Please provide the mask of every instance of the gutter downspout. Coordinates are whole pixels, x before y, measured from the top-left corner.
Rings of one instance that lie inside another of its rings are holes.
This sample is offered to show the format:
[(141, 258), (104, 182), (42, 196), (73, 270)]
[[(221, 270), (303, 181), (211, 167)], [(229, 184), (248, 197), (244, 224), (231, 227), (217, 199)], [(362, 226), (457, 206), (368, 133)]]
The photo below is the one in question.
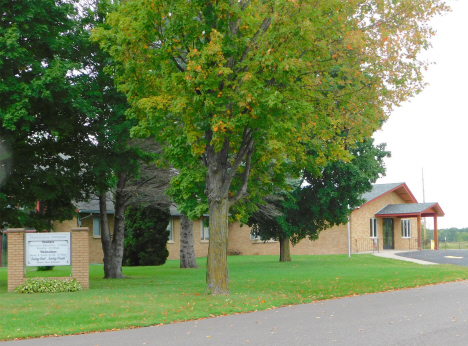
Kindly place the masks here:
[(89, 215), (82, 218), (80, 218), (80, 214), (78, 214), (77, 223), (77, 227), (81, 227), (81, 221), (84, 219), (86, 219), (94, 215), (91, 212)]

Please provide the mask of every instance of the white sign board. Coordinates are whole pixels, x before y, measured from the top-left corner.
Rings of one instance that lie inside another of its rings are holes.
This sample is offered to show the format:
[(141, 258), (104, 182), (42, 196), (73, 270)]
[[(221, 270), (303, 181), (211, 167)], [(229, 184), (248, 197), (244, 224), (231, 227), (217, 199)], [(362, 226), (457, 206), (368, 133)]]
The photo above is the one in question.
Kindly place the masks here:
[(71, 264), (71, 236), (70, 238), (71, 233), (65, 232), (55, 233), (26, 233), (25, 250), (25, 262), (27, 267), (34, 266), (63, 266)]

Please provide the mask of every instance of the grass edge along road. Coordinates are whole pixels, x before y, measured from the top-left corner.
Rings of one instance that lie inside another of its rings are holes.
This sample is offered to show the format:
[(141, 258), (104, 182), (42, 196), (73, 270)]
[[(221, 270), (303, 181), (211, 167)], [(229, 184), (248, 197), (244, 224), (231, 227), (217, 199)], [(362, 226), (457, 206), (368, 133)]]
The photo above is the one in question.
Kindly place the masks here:
[[(292, 256), (292, 262), (278, 263), (278, 256), (230, 256), (228, 260), (230, 272), (230, 284), (231, 294), (227, 296), (212, 296), (205, 294), (206, 257), (197, 259), (200, 269), (179, 269), (179, 260), (172, 260), (160, 267), (124, 267), (123, 272), (129, 278), (117, 280), (104, 280), (102, 265), (90, 265), (90, 289), (81, 292), (46, 294), (25, 294), (7, 293), (7, 268), (0, 268), (0, 340), (57, 335), (79, 334), (100, 331), (132, 328), (268, 309), (286, 305), (306, 303), (315, 301), (426, 285), (468, 279), (468, 267), (449, 265), (436, 265), (426, 266), (404, 261), (383, 258), (368, 255), (353, 255), (350, 259), (345, 255), (311, 256)], [(49, 275), (54, 276), (60, 275), (61, 267), (56, 267)]]

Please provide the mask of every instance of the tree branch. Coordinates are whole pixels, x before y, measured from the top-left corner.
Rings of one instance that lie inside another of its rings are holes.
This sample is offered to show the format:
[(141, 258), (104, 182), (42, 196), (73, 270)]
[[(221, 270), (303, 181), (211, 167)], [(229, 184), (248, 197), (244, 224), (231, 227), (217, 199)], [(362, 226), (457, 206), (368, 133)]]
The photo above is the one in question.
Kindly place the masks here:
[(243, 174), (243, 180), (242, 185), (237, 194), (234, 196), (228, 199), (229, 207), (233, 205), (242, 198), (248, 195), (247, 188), (250, 174), (251, 164), (251, 160), (254, 150), (254, 144), (253, 140), (251, 140), (246, 156), (246, 161), (245, 168)]
[(231, 169), (228, 175), (227, 180), (227, 181), (231, 182), (235, 175), (238, 168), (242, 162), (247, 153), (248, 153), (249, 149), (253, 144), (253, 134), (254, 130), (250, 129), (246, 126), (244, 129), (243, 138), (241, 145), (240, 145), (238, 153), (234, 162), (231, 166)]
[(176, 65), (177, 69), (181, 72), (185, 72), (186, 71), (182, 68), (174, 57), (171, 57), (171, 59)]
[[(266, 32), (271, 23), (271, 17), (266, 17), (263, 21), (256, 33), (254, 35), (250, 43), (246, 48), (243, 53), (239, 61), (239, 64), (243, 62), (247, 56), (250, 50), (254, 45), (256, 42), (258, 37), (262, 34)], [(242, 71), (241, 70), (240, 68), (237, 72), (238, 72)]]

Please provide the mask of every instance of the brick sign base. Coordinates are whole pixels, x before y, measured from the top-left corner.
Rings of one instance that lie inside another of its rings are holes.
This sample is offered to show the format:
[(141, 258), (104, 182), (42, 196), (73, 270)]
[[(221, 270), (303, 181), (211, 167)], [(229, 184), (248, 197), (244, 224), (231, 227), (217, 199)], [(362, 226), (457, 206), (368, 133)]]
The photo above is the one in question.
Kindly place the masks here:
[[(25, 251), (24, 242), (26, 229), (22, 228), (17, 229), (7, 229), (8, 255), (8, 292), (13, 292), (16, 287), (22, 284), (26, 280), (25, 275)], [(72, 278), (76, 279), (85, 289), (89, 289), (89, 264), (88, 227), (71, 228), (71, 245)], [(66, 280), (71, 279), (68, 277), (54, 277), (48, 279)]]

